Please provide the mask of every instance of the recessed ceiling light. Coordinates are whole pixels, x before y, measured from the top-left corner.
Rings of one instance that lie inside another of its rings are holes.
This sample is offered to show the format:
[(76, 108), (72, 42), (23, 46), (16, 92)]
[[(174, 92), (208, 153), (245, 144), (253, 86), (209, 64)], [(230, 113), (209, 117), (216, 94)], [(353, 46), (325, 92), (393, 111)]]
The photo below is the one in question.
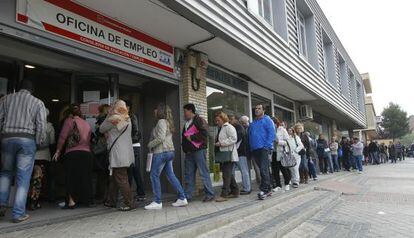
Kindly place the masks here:
[(59, 102), (59, 99), (52, 99), (52, 102)]
[(34, 69), (35, 67), (36, 66), (26, 64), (25, 67), (26, 68), (30, 69)]

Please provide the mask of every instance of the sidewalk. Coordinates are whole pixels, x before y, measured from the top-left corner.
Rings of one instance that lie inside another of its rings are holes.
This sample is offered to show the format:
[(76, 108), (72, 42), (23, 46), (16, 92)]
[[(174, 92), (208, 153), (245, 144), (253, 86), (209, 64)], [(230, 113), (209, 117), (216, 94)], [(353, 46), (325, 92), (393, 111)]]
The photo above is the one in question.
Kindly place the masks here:
[[(0, 236), (5, 237), (115, 237), (148, 237), (155, 236), (164, 232), (194, 225), (200, 226), (209, 219), (253, 206), (264, 206), (262, 201), (257, 201), (256, 190), (249, 195), (244, 196), (221, 203), (213, 202), (207, 203), (203, 203), (199, 200), (190, 203), (188, 207), (177, 208), (171, 207), (171, 203), (164, 203), (164, 210), (154, 211), (147, 211), (140, 208), (131, 212), (119, 212), (114, 209), (109, 209), (101, 207), (94, 208), (93, 212), (97, 212), (91, 216), (86, 214), (93, 211), (85, 209), (74, 210), (72, 214), (68, 213), (61, 217), (52, 219), (48, 222), (36, 222), (38, 214), (35, 214), (31, 221), (27, 224), (10, 225), (7, 221), (0, 221)], [(333, 175), (321, 175), (320, 180), (316, 182), (312, 181), (309, 185), (303, 185), (298, 189), (293, 189), (290, 191), (277, 193), (267, 200), (278, 200), (276, 199), (288, 200), (300, 195), (314, 190), (314, 186), (324, 181), (333, 179), (337, 180), (344, 176), (350, 175), (350, 173), (342, 172)], [(12, 229), (20, 229), (13, 232)]]

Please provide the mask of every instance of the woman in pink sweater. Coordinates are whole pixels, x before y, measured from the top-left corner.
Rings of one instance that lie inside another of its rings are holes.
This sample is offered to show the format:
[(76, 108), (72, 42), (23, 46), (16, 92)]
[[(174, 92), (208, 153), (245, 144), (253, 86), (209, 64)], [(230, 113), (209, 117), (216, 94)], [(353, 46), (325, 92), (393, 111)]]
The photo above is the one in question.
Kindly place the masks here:
[[(68, 117), (65, 121), (58, 140), (57, 149), (54, 159), (63, 158), (63, 163), (65, 171), (66, 197), (66, 204), (64, 208), (69, 209), (74, 209), (78, 203), (83, 204), (88, 206), (93, 204), (92, 197), (92, 170), (93, 156), (90, 150), (91, 129), (89, 124), (83, 119), (79, 105), (74, 104), (70, 106), (69, 112), (72, 116)], [(61, 155), (63, 150), (63, 157)]]

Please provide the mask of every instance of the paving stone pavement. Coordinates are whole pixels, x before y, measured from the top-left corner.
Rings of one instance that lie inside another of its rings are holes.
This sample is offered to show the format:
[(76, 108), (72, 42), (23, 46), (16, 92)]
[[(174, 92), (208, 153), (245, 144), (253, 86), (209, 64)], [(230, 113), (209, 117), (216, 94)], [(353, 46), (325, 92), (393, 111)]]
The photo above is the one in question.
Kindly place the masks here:
[(344, 178), (343, 183), (348, 183), (362, 188), (358, 193), (341, 196), (336, 205), (325, 209), (314, 216), (286, 235), (285, 238), (308, 237), (414, 237), (414, 159), (408, 159), (400, 163), (375, 166), (369, 166), (363, 174)]
[[(285, 220), (299, 212), (296, 207), (307, 209), (310, 202), (317, 201), (317, 196), (334, 192), (344, 193), (340, 198), (316, 211), (314, 215), (284, 236), (289, 238), (304, 237), (414, 237), (414, 172), (414, 159), (409, 159), (401, 163), (367, 167), (363, 175), (342, 172), (334, 176), (330, 175), (321, 176), (321, 181), (287, 192), (282, 192), (270, 199), (289, 199), (286, 204), (292, 204), (282, 207), (270, 209), (256, 216), (267, 216), (270, 210), (282, 216), (278, 219), (265, 219), (261, 222), (247, 222), (240, 221), (239, 231), (234, 232), (234, 227), (229, 226), (229, 231), (223, 233), (219, 236), (203, 236), (207, 237), (256, 237), (266, 233), (267, 228)], [(211, 202), (206, 204), (199, 201), (192, 202), (188, 207), (180, 208), (174, 208), (165, 203), (162, 211), (147, 211), (140, 209), (130, 212), (112, 212), (71, 220), (9, 232), (0, 232), (0, 237), (101, 237), (167, 237), (163, 234), (175, 234), (178, 229), (191, 226), (202, 226), (209, 219), (257, 204), (256, 195), (252, 194), (222, 203)], [(238, 222), (239, 217), (229, 217), (229, 222)], [(311, 191), (317, 186), (319, 190)]]

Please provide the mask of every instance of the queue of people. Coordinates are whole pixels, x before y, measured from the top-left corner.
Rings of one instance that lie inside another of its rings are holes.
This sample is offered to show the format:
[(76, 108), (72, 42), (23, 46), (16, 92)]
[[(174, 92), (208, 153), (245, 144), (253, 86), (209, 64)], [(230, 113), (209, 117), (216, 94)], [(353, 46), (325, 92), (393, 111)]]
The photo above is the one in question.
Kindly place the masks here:
[[(23, 80), (19, 92), (5, 96), (0, 102), (0, 126), (2, 138), (2, 165), (0, 175), (0, 217), (5, 215), (8, 202), (12, 176), (16, 178), (17, 191), (12, 212), (14, 222), (21, 222), (27, 220), (26, 204), (32, 209), (40, 208), (39, 196), (45, 186), (53, 198), (53, 162), (60, 161), (64, 166), (66, 196), (62, 209), (74, 209), (80, 206), (96, 206), (95, 200), (103, 200), (104, 206), (122, 211), (129, 211), (136, 208), (136, 201), (141, 202), (146, 200), (140, 166), (141, 135), (138, 128), (138, 119), (131, 112), (132, 103), (118, 99), (111, 105), (100, 105), (94, 129), (83, 117), (80, 105), (72, 104), (62, 112), (58, 140), (55, 142), (55, 132), (52, 124), (47, 122), (48, 112), (43, 103), (33, 96), (33, 84), (29, 81)], [(155, 121), (148, 144), (147, 169), (150, 174), (153, 197), (145, 209), (152, 210), (163, 208), (160, 176), (164, 171), (177, 196), (172, 206), (179, 207), (187, 206), (193, 199), (196, 183), (196, 173), (198, 169), (203, 187), (204, 195), (203, 202), (224, 202), (252, 192), (252, 168), (255, 172), (256, 180), (259, 184), (258, 199), (263, 200), (283, 189), (289, 191), (318, 178), (317, 167), (319, 163), (319, 173), (332, 173), (353, 168), (363, 173), (364, 146), (356, 137), (351, 141), (344, 137), (340, 143), (334, 137), (329, 144), (322, 134), (315, 140), (300, 122), (289, 128), (284, 121), (266, 115), (263, 105), (256, 105), (254, 110), (255, 118), (251, 123), (247, 116), (236, 117), (221, 111), (217, 112), (214, 117), (218, 132), (214, 140), (214, 157), (220, 168), (223, 182), (220, 195), (216, 196), (212, 183), (207, 162), (208, 124), (204, 118), (198, 115), (194, 104), (186, 104), (183, 108), (185, 122), (181, 134), (182, 138), (181, 147), (185, 154), (184, 165), (184, 187), (175, 175), (173, 167), (176, 150), (172, 137), (176, 131), (171, 107), (160, 102), (154, 110)], [(369, 150), (370, 161), (382, 161), (387, 148), (377, 147), (373, 144)], [(388, 156), (392, 160), (402, 157), (398, 144), (388, 147)], [(242, 181), (240, 189), (236, 179), (236, 170), (240, 170)], [(56, 143), (56, 152), (50, 153), (50, 147)], [(118, 193), (121, 193), (123, 202), (119, 206)], [(95, 185), (92, 176), (95, 170), (97, 178)], [(135, 182), (136, 190), (131, 187)]]

